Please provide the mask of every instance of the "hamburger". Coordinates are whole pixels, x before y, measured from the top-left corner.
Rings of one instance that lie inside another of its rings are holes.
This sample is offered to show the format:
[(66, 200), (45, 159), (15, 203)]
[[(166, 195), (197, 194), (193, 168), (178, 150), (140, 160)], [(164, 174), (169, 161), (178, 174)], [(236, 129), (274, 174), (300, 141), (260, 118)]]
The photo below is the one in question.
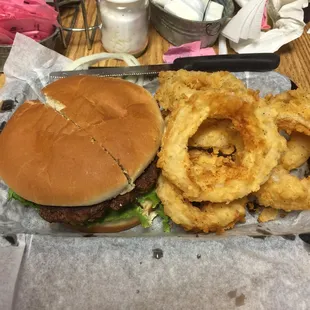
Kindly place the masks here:
[(0, 135), (0, 176), (10, 189), (10, 198), (19, 200), (25, 205), (35, 207), (42, 218), (49, 222), (63, 223), (82, 231), (93, 232), (116, 232), (131, 228), (141, 223), (145, 226), (149, 225), (155, 215), (154, 209), (160, 202), (154, 190), (158, 176), (158, 170), (156, 166), (156, 156), (163, 132), (164, 124), (158, 105), (152, 96), (144, 88), (120, 79), (89, 76), (74, 76), (59, 80), (45, 87), (42, 91), (46, 99), (45, 105), (39, 101), (26, 101), (15, 112)]

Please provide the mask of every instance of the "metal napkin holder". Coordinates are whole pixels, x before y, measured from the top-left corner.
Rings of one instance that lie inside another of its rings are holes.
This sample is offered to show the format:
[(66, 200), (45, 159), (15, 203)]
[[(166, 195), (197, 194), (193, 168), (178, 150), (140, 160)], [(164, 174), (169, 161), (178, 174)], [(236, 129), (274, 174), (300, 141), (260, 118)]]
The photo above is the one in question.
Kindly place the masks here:
[[(95, 33), (96, 35), (96, 30), (101, 28), (101, 20), (100, 15), (99, 0), (96, 0), (96, 19), (94, 25), (90, 26), (88, 21), (87, 14), (87, 9), (85, 4), (85, 0), (54, 0), (54, 6), (56, 10), (59, 14), (58, 15), (58, 21), (60, 25), (60, 31), (62, 43), (65, 49), (67, 47), (69, 42), (72, 34), (72, 32), (79, 32), (84, 31), (85, 33), (87, 44), (88, 49), (90, 50), (94, 41)], [(62, 26), (61, 21), (60, 12), (60, 8), (65, 6), (74, 8), (74, 11), (70, 26), (66, 27)], [(75, 26), (80, 9), (81, 8), (84, 26), (83, 28), (75, 28)], [(65, 31), (69, 33), (65, 37)], [(89, 34), (91, 30), (91, 35)]]

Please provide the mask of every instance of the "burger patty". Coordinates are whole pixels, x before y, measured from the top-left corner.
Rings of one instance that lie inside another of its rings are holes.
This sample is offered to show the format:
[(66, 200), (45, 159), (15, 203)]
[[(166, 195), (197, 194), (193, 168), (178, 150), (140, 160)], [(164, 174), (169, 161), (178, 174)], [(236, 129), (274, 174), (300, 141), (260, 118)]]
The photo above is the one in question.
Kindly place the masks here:
[(129, 204), (134, 202), (137, 197), (150, 191), (156, 184), (159, 175), (159, 171), (156, 165), (157, 160), (154, 160), (135, 182), (135, 188), (131, 191), (123, 195), (119, 195), (112, 199), (91, 206), (79, 207), (65, 207), (45, 206), (41, 205), (40, 208), (39, 213), (42, 218), (51, 223), (53, 222), (73, 224), (80, 224), (86, 222), (90, 222), (103, 217), (107, 209), (119, 210)]

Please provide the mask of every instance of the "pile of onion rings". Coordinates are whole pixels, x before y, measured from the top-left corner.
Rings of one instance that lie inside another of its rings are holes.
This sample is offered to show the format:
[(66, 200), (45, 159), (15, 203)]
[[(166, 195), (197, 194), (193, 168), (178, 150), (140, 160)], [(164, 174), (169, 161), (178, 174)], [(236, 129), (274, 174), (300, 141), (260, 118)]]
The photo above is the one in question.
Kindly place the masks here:
[[(255, 92), (245, 91), (241, 95), (229, 93), (224, 90), (209, 90), (192, 96), (187, 102), (178, 106), (169, 116), (162, 142), (162, 148), (159, 154), (158, 167), (160, 167), (164, 176), (181, 190), (184, 196), (192, 201), (229, 202), (243, 197), (259, 189), (260, 185), (267, 181), (272, 170), (278, 163), (285, 146), (284, 138), (280, 136), (273, 118), (276, 116), (273, 110), (268, 108)], [(202, 122), (208, 118), (219, 119), (230, 119), (242, 138), (244, 146), (243, 150), (236, 153), (236, 160), (231, 164), (223, 165), (214, 173), (206, 169), (205, 171), (198, 170), (191, 164), (187, 150), (188, 141), (197, 131)]]
[(286, 211), (301, 210), (310, 210), (310, 176), (300, 179), (291, 172), (303, 165), (310, 158), (310, 95), (301, 90), (290, 91), (276, 96), (268, 96), (268, 104), (279, 111), (276, 121), (279, 130), (283, 130), (290, 135), (287, 145), (287, 150), (282, 157), (279, 165), (274, 169), (272, 174), (268, 181), (263, 185), (256, 195), (260, 204), (271, 207), (275, 209), (281, 209)]
[[(301, 165), (310, 157), (310, 96), (302, 91), (291, 91), (279, 95), (260, 98), (258, 92), (247, 89), (242, 82), (228, 72), (206, 73), (181, 71), (160, 73), (160, 87), (155, 96), (161, 107), (167, 112), (166, 127), (159, 155), (158, 166), (162, 172), (158, 182), (157, 193), (164, 206), (165, 213), (177, 224), (190, 231), (219, 232), (233, 227), (236, 223), (245, 221), (245, 208), (250, 194), (255, 195), (261, 206), (274, 208), (265, 209), (258, 220), (263, 222), (277, 217), (277, 208), (287, 211), (310, 209), (310, 178), (299, 179), (289, 172)], [(290, 136), (288, 141), (279, 133), (282, 129)]]

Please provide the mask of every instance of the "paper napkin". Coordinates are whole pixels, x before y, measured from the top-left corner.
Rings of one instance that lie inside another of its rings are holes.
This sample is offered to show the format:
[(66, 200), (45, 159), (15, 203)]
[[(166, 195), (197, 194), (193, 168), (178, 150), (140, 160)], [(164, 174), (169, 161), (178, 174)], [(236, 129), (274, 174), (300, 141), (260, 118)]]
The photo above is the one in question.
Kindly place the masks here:
[(243, 6), (241, 10), (231, 20), (222, 31), (222, 35), (230, 40), (230, 45), (237, 53), (252, 53), (275, 52), (282, 46), (296, 39), (301, 36), (305, 25), (303, 21), (304, 15), (303, 8), (308, 6), (308, 0), (269, 0), (267, 4), (267, 11), (269, 16), (273, 23), (273, 29), (266, 32), (260, 30), (261, 26), (258, 21), (263, 19), (265, 0), (237, 0), (238, 3)]

